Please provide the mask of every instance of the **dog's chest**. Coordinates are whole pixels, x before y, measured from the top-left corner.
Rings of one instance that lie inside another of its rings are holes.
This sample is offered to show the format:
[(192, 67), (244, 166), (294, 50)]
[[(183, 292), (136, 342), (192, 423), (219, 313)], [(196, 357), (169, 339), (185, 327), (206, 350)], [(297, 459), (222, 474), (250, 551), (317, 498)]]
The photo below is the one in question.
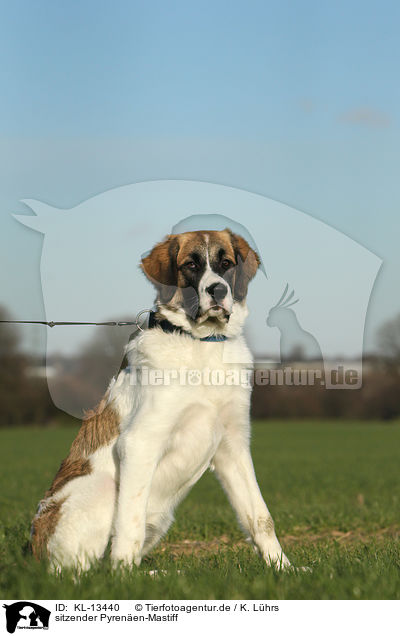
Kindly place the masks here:
[(183, 368), (194, 369), (226, 369), (233, 366), (239, 365), (247, 368), (251, 362), (251, 355), (243, 337), (238, 337), (221, 342), (211, 342), (203, 341), (179, 334), (167, 334), (158, 329), (146, 332), (137, 342), (131, 353), (131, 357), (136, 359), (139, 364), (157, 369), (179, 369)]
[(248, 360), (250, 354), (243, 338), (222, 342), (205, 342), (177, 334), (166, 334), (160, 330), (154, 328), (131, 342), (128, 349), (129, 369), (121, 374), (111, 389), (110, 398), (114, 399), (123, 421), (122, 427), (127, 426), (141, 405), (149, 401), (155, 406), (162, 404), (162, 416), (172, 421), (183, 409), (206, 402), (212, 405), (219, 411), (229, 404), (240, 407), (247, 404), (249, 397), (248, 371), (250, 364), (231, 362), (232, 358)]

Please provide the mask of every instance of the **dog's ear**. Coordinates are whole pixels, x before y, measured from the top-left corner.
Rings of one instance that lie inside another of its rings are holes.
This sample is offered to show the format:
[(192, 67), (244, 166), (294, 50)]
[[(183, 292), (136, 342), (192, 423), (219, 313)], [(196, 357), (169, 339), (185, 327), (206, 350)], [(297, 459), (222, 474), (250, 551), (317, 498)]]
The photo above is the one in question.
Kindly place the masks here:
[(240, 235), (235, 234), (229, 230), (230, 235), (233, 248), (235, 253), (236, 261), (235, 276), (233, 288), (233, 295), (235, 300), (242, 301), (246, 296), (249, 283), (255, 275), (260, 264), (260, 259), (258, 255)]
[(179, 245), (177, 237), (173, 235), (168, 235), (165, 240), (155, 245), (148, 255), (142, 258), (141, 264), (141, 268), (145, 275), (154, 285), (159, 293), (161, 302), (167, 302), (172, 297), (176, 290), (178, 273), (177, 268), (177, 256), (179, 249)]

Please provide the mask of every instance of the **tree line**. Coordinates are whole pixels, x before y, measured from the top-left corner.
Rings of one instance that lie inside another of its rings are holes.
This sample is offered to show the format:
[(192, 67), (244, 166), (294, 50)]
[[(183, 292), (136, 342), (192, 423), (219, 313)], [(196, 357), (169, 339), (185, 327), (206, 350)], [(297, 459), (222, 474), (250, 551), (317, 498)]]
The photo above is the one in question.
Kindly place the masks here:
[[(331, 417), (392, 420), (400, 416), (400, 315), (385, 323), (377, 333), (378, 353), (365, 358), (362, 388), (355, 390), (329, 390), (319, 386), (287, 386), (255, 385), (252, 396), (252, 417), (314, 417), (318, 418)], [(32, 372), (45, 368), (45, 361), (23, 350), (19, 327), (11, 324), (0, 324), (0, 426), (33, 425), (46, 425), (59, 419), (61, 413), (55, 406), (50, 396), (45, 375)], [(97, 331), (94, 338), (84, 347), (79, 355), (71, 358), (54, 357), (53, 361), (61, 371), (54, 384), (72, 400), (76, 397), (82, 402), (87, 401), (89, 406), (95, 406), (106, 388), (112, 375), (118, 371), (123, 355), (123, 347), (130, 334), (125, 328), (117, 329), (102, 327)], [(12, 319), (6, 309), (0, 307), (0, 320)]]

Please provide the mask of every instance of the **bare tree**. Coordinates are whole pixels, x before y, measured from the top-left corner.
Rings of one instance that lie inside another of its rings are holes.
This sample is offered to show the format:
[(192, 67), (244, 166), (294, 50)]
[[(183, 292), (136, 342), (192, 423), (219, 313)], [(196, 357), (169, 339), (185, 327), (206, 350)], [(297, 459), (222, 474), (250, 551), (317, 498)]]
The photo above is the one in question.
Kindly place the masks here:
[[(0, 324), (0, 426), (43, 424), (57, 413), (48, 393), (46, 382), (44, 378), (32, 377), (27, 372), (34, 362), (28, 354), (23, 351), (21, 347), (22, 340), (18, 326), (10, 324)], [(0, 320), (11, 320), (12, 318), (4, 306), (0, 306)]]
[(397, 365), (400, 363), (400, 314), (392, 319), (385, 322), (379, 329), (377, 333), (377, 342), (380, 350), (390, 363)]
[[(26, 360), (19, 350), (20, 340), (17, 329), (14, 325), (4, 324), (0, 324), (0, 426), (18, 424), (22, 419), (23, 404), (21, 402), (25, 380), (25, 372)], [(0, 320), (11, 320), (10, 314), (4, 307), (0, 306)]]

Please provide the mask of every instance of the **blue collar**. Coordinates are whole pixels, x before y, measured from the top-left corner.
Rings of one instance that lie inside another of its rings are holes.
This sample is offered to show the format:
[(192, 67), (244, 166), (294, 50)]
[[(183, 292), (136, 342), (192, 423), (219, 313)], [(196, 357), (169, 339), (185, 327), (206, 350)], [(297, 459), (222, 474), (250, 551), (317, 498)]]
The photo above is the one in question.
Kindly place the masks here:
[(227, 336), (226, 336), (222, 334), (214, 334), (216, 335), (211, 335), (206, 337), (200, 338), (201, 341), (212, 342), (222, 342), (228, 340)]
[(167, 333), (179, 333), (191, 336), (194, 339), (206, 342), (223, 342), (229, 339), (228, 337), (222, 334), (216, 334), (201, 338), (195, 338), (190, 332), (186, 331), (180, 327), (175, 325), (166, 319), (158, 320), (157, 321), (155, 312), (150, 311), (149, 315), (148, 328), (161, 327), (162, 330)]

